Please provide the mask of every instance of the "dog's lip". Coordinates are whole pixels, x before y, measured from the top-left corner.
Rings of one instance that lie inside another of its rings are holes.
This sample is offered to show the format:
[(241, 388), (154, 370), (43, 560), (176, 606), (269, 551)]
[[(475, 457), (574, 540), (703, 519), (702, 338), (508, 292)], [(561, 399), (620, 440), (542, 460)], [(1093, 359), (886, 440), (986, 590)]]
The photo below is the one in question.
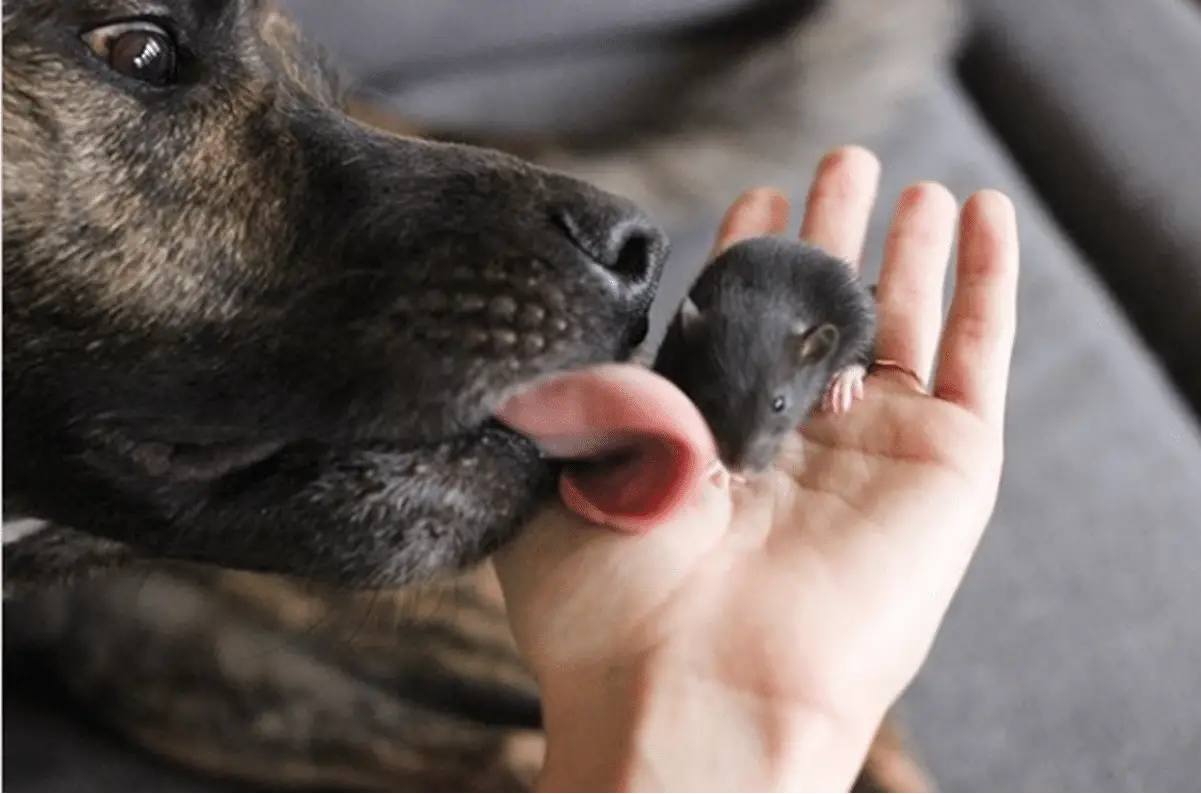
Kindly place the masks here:
[(157, 441), (137, 442), (127, 449), (127, 455), (152, 475), (180, 482), (204, 482), (217, 480), (228, 475), (247, 470), (272, 458), (287, 446), (286, 442), (260, 439), (234, 442), (225, 441), (201, 443)]
[(684, 505), (717, 456), (712, 435), (696, 407), (676, 386), (652, 371), (636, 365), (609, 363), (553, 375), (529, 384), (500, 406), (495, 415), (503, 424), (533, 441), (547, 457), (567, 462), (560, 479), (560, 495), (566, 506), (588, 519), (630, 533), (647, 532)]

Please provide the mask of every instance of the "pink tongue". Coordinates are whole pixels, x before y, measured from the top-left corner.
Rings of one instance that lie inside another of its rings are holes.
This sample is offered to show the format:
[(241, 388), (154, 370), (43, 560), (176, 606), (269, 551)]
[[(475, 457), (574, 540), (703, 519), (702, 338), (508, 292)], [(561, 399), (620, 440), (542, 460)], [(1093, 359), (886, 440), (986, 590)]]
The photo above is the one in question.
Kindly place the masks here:
[(618, 463), (568, 466), (560, 481), (560, 495), (567, 506), (587, 519), (630, 533), (647, 532), (683, 505), (715, 457), (715, 444), (704, 420), (689, 399), (669, 381), (639, 366), (608, 364), (558, 376), (538, 384), (503, 405), (496, 414), (500, 421), (534, 440), (549, 457), (584, 460), (608, 453), (620, 453)]

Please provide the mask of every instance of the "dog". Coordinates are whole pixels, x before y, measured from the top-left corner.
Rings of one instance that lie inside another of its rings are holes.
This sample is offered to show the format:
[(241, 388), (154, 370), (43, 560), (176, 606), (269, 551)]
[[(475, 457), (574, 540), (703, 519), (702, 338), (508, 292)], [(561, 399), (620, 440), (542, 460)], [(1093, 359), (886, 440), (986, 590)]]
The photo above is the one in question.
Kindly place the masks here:
[[(687, 124), (738, 81), (768, 81), (780, 59), (813, 77), (813, 27), (796, 20), (771, 57), (746, 57), (730, 75), (708, 75), (678, 108), (678, 124), (616, 153), (575, 154), (570, 140), (519, 155), (451, 141), (453, 130), (396, 135), (382, 119), (345, 111), (350, 98), (324, 53), (300, 34), (279, 9), (261, 0), (170, 0), (145, 8), (125, 0), (10, 0), (4, 7), (4, 567), (6, 645), (56, 671), (78, 703), (144, 747), (205, 773), (290, 785), (501, 791), (528, 789), (541, 759), (537, 690), (512, 647), (495, 583), (481, 564), (553, 493), (555, 471), (530, 443), (491, 418), (496, 406), (542, 376), (570, 368), (630, 359), (644, 342), (669, 245), (654, 217), (683, 217), (756, 172), (745, 154), (715, 155), (721, 184), (682, 185), (687, 143), (714, 152)], [(869, 782), (871, 769), (913, 771), (887, 725), (859, 785), (878, 790), (925, 790), (930, 784), (918, 773)], [(636, 170), (649, 159), (666, 162), (656, 183)], [(773, 135), (796, 119), (777, 109)], [(933, 63), (946, 38), (920, 51)], [(834, 20), (854, 3), (830, 0)]]

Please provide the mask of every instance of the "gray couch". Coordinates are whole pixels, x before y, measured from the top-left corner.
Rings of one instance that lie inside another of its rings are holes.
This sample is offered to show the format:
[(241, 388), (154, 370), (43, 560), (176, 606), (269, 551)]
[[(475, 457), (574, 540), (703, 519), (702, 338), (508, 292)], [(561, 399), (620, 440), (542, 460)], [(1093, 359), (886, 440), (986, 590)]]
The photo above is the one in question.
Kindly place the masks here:
[[(885, 161), (884, 182), (868, 259), (877, 262), (888, 209), (904, 184), (917, 179), (940, 179), (961, 197), (978, 188), (999, 187), (1013, 196), (1020, 213), (1023, 271), (1006, 471), (997, 516), (923, 673), (902, 706), (922, 751), (944, 791), (1190, 790), (1201, 777), (1201, 461), (1201, 193), (1201, 7), (1190, 0), (977, 0), (963, 53), (913, 107), (870, 144)], [(494, 99), (506, 54), (536, 52), (539, 45), (628, 41), (708, 16), (717, 19), (749, 0), (523, 0), (506, 3), (293, 0), (300, 17), (337, 52), (350, 71), (414, 117), (516, 131), (552, 123), (587, 124), (587, 118), (554, 118), (555, 101), (516, 107)], [(199, 783), (103, 743), (32, 695), (14, 703), (6, 685), (5, 786), (25, 790), (201, 790)], [(560, 59), (562, 45), (517, 76), (552, 97), (590, 67)], [(708, 245), (699, 227), (674, 229), (676, 257), (698, 262)], [(800, 196), (814, 163), (800, 162), (774, 180)], [(377, 15), (420, 6), (402, 30), (379, 23)], [(643, 66), (608, 72), (615, 84), (647, 71)], [(477, 25), (483, 6), (511, 8)], [(613, 58), (612, 48), (596, 47), (597, 63)]]

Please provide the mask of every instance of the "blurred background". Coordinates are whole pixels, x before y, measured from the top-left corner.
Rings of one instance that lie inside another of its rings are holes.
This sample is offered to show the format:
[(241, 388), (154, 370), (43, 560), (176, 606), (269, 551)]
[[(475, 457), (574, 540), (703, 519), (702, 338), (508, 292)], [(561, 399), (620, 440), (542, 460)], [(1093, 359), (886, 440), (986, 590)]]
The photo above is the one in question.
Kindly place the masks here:
[[(774, 183), (800, 202), (820, 154), (837, 145), (862, 142), (881, 155), (884, 181), (864, 269), (874, 276), (891, 205), (907, 182), (940, 180), (962, 199), (985, 186), (1005, 190), (1018, 206), (1023, 268), (1006, 471), (996, 518), (924, 672), (901, 705), (915, 743), (942, 789), (965, 791), (1194, 791), (1201, 776), (1201, 210), (1201, 0), (402, 0), (284, 1), (304, 30), (332, 51), (363, 109), (380, 123), (443, 138), (485, 142), (576, 173), (642, 202), (666, 223), (675, 242), (657, 317), (675, 305), (703, 260), (720, 211), (746, 186)], [(130, 750), (76, 714), (47, 679), (15, 662), (5, 645), (4, 770), (8, 790), (212, 791), (215, 785)]]

